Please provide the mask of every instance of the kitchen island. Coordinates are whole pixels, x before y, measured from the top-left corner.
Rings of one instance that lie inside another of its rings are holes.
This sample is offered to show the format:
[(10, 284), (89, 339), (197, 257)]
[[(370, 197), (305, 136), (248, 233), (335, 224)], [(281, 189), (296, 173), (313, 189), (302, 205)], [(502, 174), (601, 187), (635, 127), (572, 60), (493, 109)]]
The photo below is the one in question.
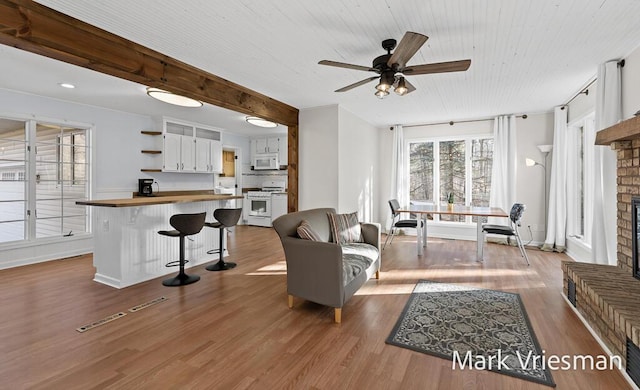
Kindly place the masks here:
[[(213, 212), (216, 208), (225, 207), (235, 199), (242, 199), (242, 196), (213, 194), (197, 191), (192, 194), (187, 194), (116, 199), (79, 201), (75, 203), (92, 207), (91, 213), (94, 241), (93, 263), (96, 269), (94, 281), (118, 288), (122, 288), (165, 275), (177, 272), (177, 268), (169, 268), (164, 265), (179, 258), (179, 239), (158, 235), (158, 230), (172, 230), (168, 220), (173, 214), (207, 212), (207, 221), (214, 221)], [(186, 257), (189, 261), (186, 268), (212, 261), (217, 260), (218, 254), (207, 255), (207, 250), (220, 248), (218, 230), (204, 227), (200, 233), (189, 237), (186, 241)]]

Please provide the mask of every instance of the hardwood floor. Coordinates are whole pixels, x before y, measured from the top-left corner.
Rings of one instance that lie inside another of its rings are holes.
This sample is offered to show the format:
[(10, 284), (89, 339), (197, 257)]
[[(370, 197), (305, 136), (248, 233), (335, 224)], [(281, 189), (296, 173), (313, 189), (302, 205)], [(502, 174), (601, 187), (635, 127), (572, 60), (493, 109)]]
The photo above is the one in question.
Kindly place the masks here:
[[(384, 343), (418, 279), (427, 279), (520, 293), (540, 344), (548, 355), (598, 355), (604, 352), (561, 297), (562, 274), (559, 262), (569, 257), (529, 249), (531, 264), (528, 268), (515, 247), (487, 244), (484, 263), (475, 261), (475, 242), (431, 239), (423, 258), (417, 258), (414, 238), (399, 236), (383, 253), (381, 280), (371, 279), (343, 309), (342, 325), (333, 323), (333, 309), (295, 298), (293, 310), (287, 307), (286, 278), (283, 251), (274, 230), (267, 228), (240, 226), (230, 236), (230, 260), (238, 263), (237, 268), (223, 272), (207, 272), (202, 265), (189, 270), (202, 280), (186, 287), (167, 288), (158, 279), (120, 290), (95, 283), (90, 255), (0, 271), (0, 388), (15, 389), (191, 389), (544, 389), (549, 387), (492, 372), (477, 370), (453, 371), (449, 361)], [(558, 389), (626, 389), (631, 388), (618, 371), (552, 371)], [(119, 312), (128, 315), (80, 334), (74, 329)], [(162, 296), (168, 300), (131, 314), (127, 309)]]

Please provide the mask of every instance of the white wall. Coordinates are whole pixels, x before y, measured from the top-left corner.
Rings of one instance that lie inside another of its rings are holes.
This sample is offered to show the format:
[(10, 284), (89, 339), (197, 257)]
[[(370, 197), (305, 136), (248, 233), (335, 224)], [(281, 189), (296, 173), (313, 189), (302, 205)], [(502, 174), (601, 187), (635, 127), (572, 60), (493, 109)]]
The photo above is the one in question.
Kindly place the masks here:
[(622, 93), (623, 119), (627, 119), (632, 117), (634, 113), (640, 110), (640, 47), (638, 47), (629, 55), (625, 59), (625, 65), (622, 69), (621, 73), (622, 83)]
[(378, 146), (378, 129), (343, 108), (339, 108), (339, 139), (338, 204), (338, 212), (343, 213), (358, 211), (360, 220), (368, 222), (377, 221), (377, 213), (376, 196), (378, 156), (377, 152)]
[(518, 118), (516, 121), (517, 137), (517, 173), (516, 194), (518, 202), (524, 203), (527, 207), (522, 219), (522, 236), (526, 243), (529, 237), (528, 226), (531, 226), (534, 244), (542, 244), (545, 237), (545, 199), (544, 195), (545, 185), (545, 171), (541, 166), (526, 167), (525, 158), (530, 158), (544, 165), (546, 169), (546, 190), (548, 194), (553, 150), (548, 156), (546, 162), (543, 153), (538, 149), (537, 145), (553, 145), (553, 133), (554, 119), (553, 113), (529, 114), (527, 119)]
[(331, 207), (338, 208), (339, 203), (338, 182), (339, 142), (338, 138), (339, 126), (338, 105), (333, 105), (300, 110), (299, 119), (299, 209), (303, 210), (321, 207)]
[[(156, 137), (141, 135), (140, 130), (157, 130), (155, 122), (151, 117), (47, 98), (35, 95), (0, 89), (0, 114), (6, 115), (29, 116), (34, 118), (86, 124), (93, 127), (92, 144), (93, 185), (91, 190), (93, 199), (131, 197), (133, 192), (137, 191), (137, 178), (151, 177), (158, 181), (160, 190), (181, 189), (211, 189), (213, 185), (213, 174), (144, 173), (139, 170), (149, 165), (148, 157), (140, 152), (143, 147), (147, 147)], [(64, 243), (42, 241), (38, 244), (24, 242), (3, 246), (0, 252), (0, 268), (33, 263), (91, 252), (93, 247), (91, 237), (78, 236), (73, 239), (65, 239)], [(226, 146), (236, 142), (242, 142), (239, 146), (247, 149), (243, 155), (248, 155), (248, 141), (245, 143), (240, 137), (226, 136), (223, 132), (223, 142)], [(203, 124), (212, 126), (216, 124)]]
[(299, 168), (299, 210), (321, 207), (334, 207), (338, 212), (343, 213), (358, 211), (360, 221), (377, 221), (377, 185), (376, 180), (379, 157), (377, 153), (378, 145), (378, 129), (344, 109), (335, 105), (300, 110), (299, 119)]

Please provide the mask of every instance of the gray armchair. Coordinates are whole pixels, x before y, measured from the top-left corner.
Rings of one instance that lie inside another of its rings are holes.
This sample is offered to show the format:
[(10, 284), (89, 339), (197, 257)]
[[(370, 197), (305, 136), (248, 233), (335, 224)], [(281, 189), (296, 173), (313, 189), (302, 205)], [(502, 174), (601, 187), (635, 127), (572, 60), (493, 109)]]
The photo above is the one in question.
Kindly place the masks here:
[[(361, 227), (364, 243), (340, 245), (332, 242), (327, 213), (336, 213), (334, 208), (320, 208), (286, 214), (273, 221), (273, 225), (281, 240), (285, 254), (287, 266), (288, 307), (293, 308), (293, 298), (298, 297), (334, 308), (335, 322), (341, 323), (341, 310), (344, 305), (367, 280), (374, 275), (379, 280), (380, 260), (380, 225), (372, 223), (361, 223)], [(297, 228), (303, 220), (307, 220), (322, 241), (313, 241), (299, 238)]]

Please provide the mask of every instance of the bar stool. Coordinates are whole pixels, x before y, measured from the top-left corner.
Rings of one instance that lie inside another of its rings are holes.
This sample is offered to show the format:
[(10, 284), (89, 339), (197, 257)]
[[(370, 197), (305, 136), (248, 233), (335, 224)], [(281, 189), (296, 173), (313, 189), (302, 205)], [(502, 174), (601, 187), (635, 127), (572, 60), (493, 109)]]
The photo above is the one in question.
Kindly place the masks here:
[(188, 262), (185, 258), (185, 237), (199, 233), (204, 225), (206, 216), (206, 212), (193, 214), (176, 214), (171, 217), (169, 222), (175, 230), (171, 230), (167, 231), (163, 230), (158, 232), (158, 234), (171, 237), (179, 237), (180, 249), (179, 256), (179, 260), (166, 263), (166, 267), (179, 266), (179, 273), (175, 277), (168, 279), (162, 281), (163, 286), (179, 286), (186, 285), (197, 282), (201, 276), (193, 275), (187, 275), (184, 271), (184, 264)]
[(219, 253), (219, 261), (206, 267), (207, 270), (212, 271), (222, 271), (236, 267), (237, 264), (232, 262), (224, 262), (223, 258), (224, 246), (224, 232), (225, 228), (229, 228), (236, 225), (242, 213), (242, 208), (230, 209), (221, 208), (214, 210), (213, 215), (217, 222), (205, 222), (203, 226), (219, 229), (219, 238), (220, 248), (211, 250), (207, 252), (208, 254)]

